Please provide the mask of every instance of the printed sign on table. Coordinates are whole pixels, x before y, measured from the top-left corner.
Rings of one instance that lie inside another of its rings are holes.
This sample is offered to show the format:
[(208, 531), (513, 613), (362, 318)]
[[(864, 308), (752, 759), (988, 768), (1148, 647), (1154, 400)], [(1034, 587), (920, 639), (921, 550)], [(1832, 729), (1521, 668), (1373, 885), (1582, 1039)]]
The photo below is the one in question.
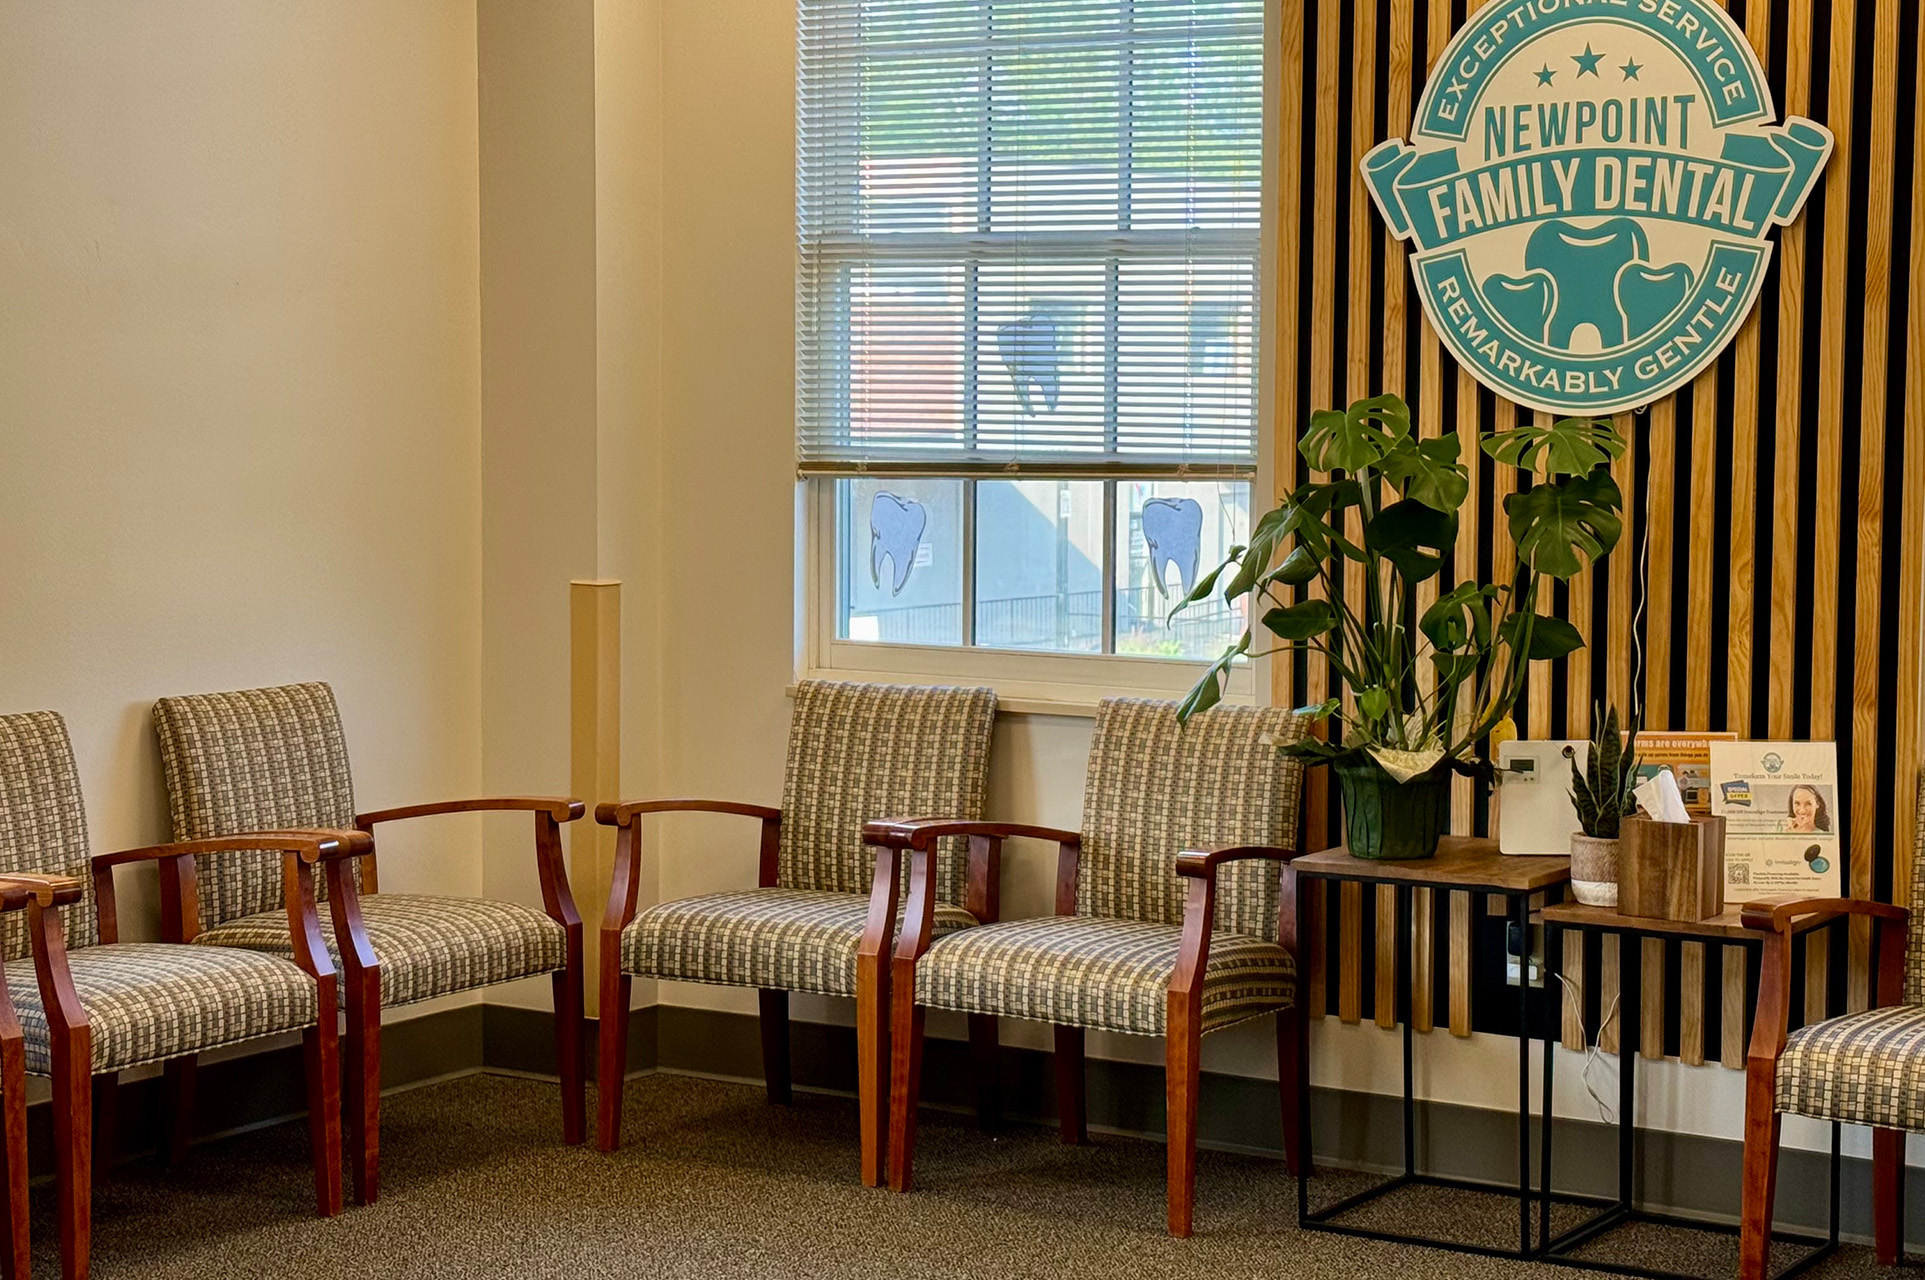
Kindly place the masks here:
[(1726, 902), (1735, 903), (1776, 894), (1794, 893), (1822, 897), (1839, 897), (1841, 881), (1842, 813), (1837, 802), (1837, 762), (1835, 742), (1711, 742), (1712, 812), (1726, 818)]
[(1693, 814), (1706, 814), (1712, 812), (1712, 793), (1710, 763), (1711, 742), (1736, 740), (1735, 733), (1648, 731), (1639, 733), (1634, 747), (1639, 761), (1639, 780), (1653, 776), (1661, 769), (1671, 771), (1687, 810)]
[(1712, 0), (1520, 0), (1485, 6), (1460, 30), (1440, 59), (1418, 105), (1413, 139), (1378, 144), (1361, 161), (1368, 187), (1392, 232), (1410, 243), (1412, 271), (1430, 321), (1458, 361), (1499, 396), (1568, 416), (1604, 415), (1649, 404), (1689, 382), (1729, 344), (1754, 303), (1771, 251), (1769, 231), (1796, 219), (1834, 145), (1828, 129), (1796, 116), (1779, 125), (1765, 73), (1742, 32)]

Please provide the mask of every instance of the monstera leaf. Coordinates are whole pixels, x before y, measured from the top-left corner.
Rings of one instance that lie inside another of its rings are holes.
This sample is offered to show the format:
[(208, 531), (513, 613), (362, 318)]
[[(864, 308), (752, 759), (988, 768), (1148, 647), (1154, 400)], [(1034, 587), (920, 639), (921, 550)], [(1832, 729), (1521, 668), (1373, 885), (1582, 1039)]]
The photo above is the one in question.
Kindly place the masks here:
[(1455, 512), (1464, 502), (1469, 490), (1468, 474), (1461, 462), (1459, 441), (1455, 435), (1445, 435), (1422, 440), (1403, 438), (1381, 459), (1380, 470), (1391, 481), (1406, 485), (1404, 492), (1409, 499), (1441, 512)]
[[(1500, 627), (1500, 634), (1515, 648), (1522, 650), (1527, 661), (1546, 661), (1561, 658), (1585, 646), (1582, 635), (1572, 624), (1560, 618), (1535, 614), (1517, 613), (1506, 617)], [(1524, 634), (1527, 621), (1529, 625), (1528, 648)]]
[(1505, 506), (1511, 535), (1521, 559), (1535, 571), (1557, 579), (1569, 579), (1587, 563), (1612, 550), (1621, 534), (1622, 494), (1608, 473), (1601, 470), (1586, 475), (1560, 477), (1506, 497)]
[(1480, 652), (1488, 648), (1492, 634), (1490, 603), (1501, 592), (1499, 587), (1464, 583), (1439, 597), (1423, 614), (1419, 621), (1419, 629), (1435, 649), (1446, 654), (1471, 647)]
[(1281, 638), (1288, 641), (1303, 641), (1325, 634), (1337, 625), (1337, 615), (1330, 602), (1319, 599), (1310, 599), (1296, 604), (1270, 609), (1262, 618), (1264, 626)]
[(1563, 418), (1543, 427), (1532, 422), (1489, 435), (1483, 442), (1483, 450), (1499, 463), (1536, 471), (1541, 459), (1549, 476), (1585, 476), (1599, 466), (1619, 459), (1626, 449), (1626, 442), (1608, 420), (1585, 418)]
[(1345, 410), (1317, 410), (1312, 413), (1311, 426), (1299, 445), (1300, 452), (1313, 470), (1324, 472), (1353, 472), (1377, 465), (1398, 440), (1410, 435), (1409, 408), (1399, 397), (1386, 395), (1358, 401)]
[(1459, 519), (1454, 511), (1439, 511), (1415, 499), (1405, 499), (1384, 509), (1367, 524), (1364, 531), (1365, 546), (1393, 563), (1406, 582), (1414, 585), (1438, 574), (1445, 561), (1444, 553), (1455, 547)]

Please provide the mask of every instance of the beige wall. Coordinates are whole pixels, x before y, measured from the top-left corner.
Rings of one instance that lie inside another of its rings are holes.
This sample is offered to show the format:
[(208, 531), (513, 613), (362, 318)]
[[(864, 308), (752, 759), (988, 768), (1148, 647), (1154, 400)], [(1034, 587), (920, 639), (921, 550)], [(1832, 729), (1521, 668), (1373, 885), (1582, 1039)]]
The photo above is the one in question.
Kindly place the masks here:
[[(97, 850), (161, 838), (168, 834), (147, 710), (157, 695), (320, 677), (334, 682), (347, 724), (361, 801), (368, 806), (469, 793), (479, 786), (481, 598), (475, 37), (470, 1), (311, 0), (263, 5), (251, 0), (65, 0), (0, 6), (0, 556), (0, 710), (61, 709), (74, 735)], [(478, 892), (483, 872), (474, 838), (459, 822), (386, 841), (383, 887)]]

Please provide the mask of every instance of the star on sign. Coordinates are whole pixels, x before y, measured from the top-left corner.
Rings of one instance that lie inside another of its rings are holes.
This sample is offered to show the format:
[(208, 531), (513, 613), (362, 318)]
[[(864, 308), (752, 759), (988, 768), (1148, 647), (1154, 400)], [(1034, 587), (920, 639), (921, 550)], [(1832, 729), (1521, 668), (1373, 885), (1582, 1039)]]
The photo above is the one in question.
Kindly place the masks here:
[(1555, 73), (1546, 63), (1538, 72), (1532, 73), (1536, 76), (1540, 86), (1547, 86), (1552, 84)]
[(1594, 52), (1587, 41), (1585, 52), (1580, 55), (1573, 55), (1571, 59), (1579, 65), (1578, 75), (1580, 78), (1585, 74), (1597, 75), (1597, 65), (1605, 55)]
[(1636, 64), (1634, 60), (1629, 60), (1620, 68), (1626, 81), (1639, 79), (1641, 64)]

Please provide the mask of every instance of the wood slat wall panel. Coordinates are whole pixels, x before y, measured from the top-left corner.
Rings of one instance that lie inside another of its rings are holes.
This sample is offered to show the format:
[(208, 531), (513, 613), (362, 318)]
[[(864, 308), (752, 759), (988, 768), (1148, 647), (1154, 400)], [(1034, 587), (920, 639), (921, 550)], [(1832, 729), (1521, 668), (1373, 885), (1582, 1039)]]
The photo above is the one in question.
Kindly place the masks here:
[[(1546, 600), (1590, 641), (1581, 654), (1533, 672), (1517, 720), (1534, 737), (1588, 733), (1592, 700), (1642, 708), (1647, 726), (1729, 729), (1743, 736), (1838, 739), (1850, 890), (1908, 896), (1925, 622), (1925, 442), (1925, 138), (1902, 146), (1925, 58), (1889, 56), (1900, 44), (1925, 55), (1925, 25), (1906, 0), (1852, 0), (1832, 7), (1819, 45), (1812, 5), (1728, 0), (1770, 72), (1779, 114), (1813, 114), (1839, 141), (1807, 217), (1780, 231), (1757, 307), (1729, 350), (1685, 392), (1619, 421), (1635, 448), (1613, 468), (1626, 497), (1625, 539), (1597, 572)], [(1282, 0), (1278, 90), (1302, 100), (1279, 108), (1278, 246), (1300, 271), (1277, 273), (1277, 485), (1294, 482), (1294, 438), (1310, 411), (1385, 389), (1403, 390), (1425, 435), (1455, 432), (1475, 478), (1456, 558), (1439, 585), (1486, 573), (1500, 581), (1514, 552), (1501, 527), (1501, 502), (1524, 478), (1481, 457), (1477, 437), (1526, 413), (1486, 392), (1451, 361), (1417, 307), (1403, 247), (1378, 223), (1354, 164), (1374, 142), (1403, 132), (1425, 71), (1479, 0)], [(1667, 975), (1661, 947), (1642, 956), (1646, 985), (1629, 997), (1678, 1029), (1670, 1052), (1742, 1065), (1745, 1006), (1741, 952), (1687, 945)], [(1328, 919), (1334, 975), (1307, 956), (1306, 998), (1321, 1015), (1334, 982), (1343, 1017), (1362, 1018), (1365, 936), (1373, 936), (1375, 1016), (1384, 1022), (1399, 939), (1388, 900), (1350, 891), (1331, 917), (1312, 903), (1312, 943)], [(1445, 930), (1414, 903), (1411, 967), (1424, 980), (1446, 965), (1449, 1010), (1430, 1009), (1426, 984), (1414, 1002), (1413, 1022), (1471, 1033), (1472, 937), (1482, 913), (1463, 893), (1448, 895)], [(1298, 703), (1321, 699), (1332, 682), (1323, 662), (1278, 663), (1277, 697)], [(1600, 1014), (1617, 998), (1618, 955), (1608, 946), (1595, 967), (1574, 949), (1562, 958), (1567, 975), (1597, 982)], [(1333, 837), (1336, 806), (1320, 776), (1306, 801), (1306, 842), (1316, 847)], [(1830, 971), (1822, 946), (1807, 959), (1807, 1018), (1826, 1012)], [(1484, 829), (1482, 790), (1460, 779), (1452, 794), (1457, 830)], [(1866, 952), (1862, 934), (1838, 952), (1849, 998), (1863, 1000)], [(1892, 265), (1909, 268), (1909, 288), (1890, 288)], [(1566, 1042), (1581, 1045), (1584, 1030), (1566, 1017)], [(1615, 1020), (1599, 1036), (1614, 1048)]]

